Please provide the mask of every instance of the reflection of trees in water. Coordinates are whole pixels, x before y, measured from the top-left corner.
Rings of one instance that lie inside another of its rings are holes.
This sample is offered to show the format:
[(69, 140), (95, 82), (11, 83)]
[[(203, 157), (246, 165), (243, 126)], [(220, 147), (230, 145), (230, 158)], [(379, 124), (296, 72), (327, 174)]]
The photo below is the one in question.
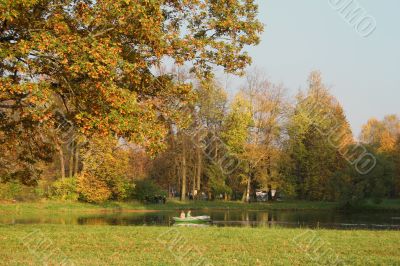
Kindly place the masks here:
[(244, 221), (249, 221), (249, 216), (247, 210), (246, 212), (242, 212), (242, 216), (241, 220)]
[[(391, 213), (352, 213), (317, 211), (286, 211), (276, 210), (268, 211), (212, 210), (197, 210), (193, 212), (193, 216), (204, 215), (210, 215), (216, 226), (235, 226), (268, 227), (280, 226), (289, 227), (315, 227), (319, 225), (322, 228), (355, 228), (397, 229), (400, 228), (400, 219), (392, 219), (395, 215)], [(171, 211), (162, 211), (154, 213), (113, 213), (77, 215), (58, 215), (54, 216), (46, 215), (42, 216), (38, 215), (26, 216), (17, 215), (0, 217), (0, 224), (54, 224), (87, 225), (158, 225), (169, 226), (173, 224), (172, 217), (180, 215), (179, 213)]]
[(257, 222), (259, 226), (268, 226), (271, 219), (271, 218), (268, 212), (260, 212), (262, 213), (258, 213), (257, 218)]
[[(246, 211), (230, 210), (228, 211), (215, 211), (211, 212), (211, 217), (215, 224), (223, 226), (250, 226), (254, 227), (259, 226), (271, 227), (275, 225), (280, 223), (276, 212), (272, 211)], [(205, 215), (203, 213), (199, 215)]]
[(169, 215), (165, 214), (155, 214), (153, 215), (145, 215), (143, 220), (145, 224), (162, 225), (169, 225), (170, 217)]
[(0, 224), (51, 224), (74, 225), (78, 225), (78, 218), (75, 216), (40, 216), (41, 217), (34, 216), (31, 216), (27, 217), (4, 217), (0, 220)]
[(108, 224), (103, 218), (93, 217), (79, 217), (77, 220), (79, 225), (108, 225)]

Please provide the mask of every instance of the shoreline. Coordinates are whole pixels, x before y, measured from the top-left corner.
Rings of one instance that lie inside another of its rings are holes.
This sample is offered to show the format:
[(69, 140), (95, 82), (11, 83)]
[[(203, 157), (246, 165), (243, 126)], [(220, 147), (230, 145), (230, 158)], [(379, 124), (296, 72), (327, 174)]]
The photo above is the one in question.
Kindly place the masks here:
[(346, 209), (340, 209), (338, 203), (332, 202), (287, 201), (268, 203), (247, 203), (231, 201), (189, 201), (183, 202), (171, 200), (164, 204), (145, 204), (138, 202), (108, 202), (101, 204), (93, 204), (81, 202), (58, 201), (46, 200), (47, 201), (29, 202), (0, 202), (0, 213), (14, 214), (47, 213), (110, 213), (114, 212), (137, 213), (168, 211), (193, 210), (211, 210), (222, 211), (226, 210), (249, 211), (326, 211), (349, 212), (387, 212), (400, 213), (400, 200), (386, 200), (381, 205), (367, 204), (358, 208)]

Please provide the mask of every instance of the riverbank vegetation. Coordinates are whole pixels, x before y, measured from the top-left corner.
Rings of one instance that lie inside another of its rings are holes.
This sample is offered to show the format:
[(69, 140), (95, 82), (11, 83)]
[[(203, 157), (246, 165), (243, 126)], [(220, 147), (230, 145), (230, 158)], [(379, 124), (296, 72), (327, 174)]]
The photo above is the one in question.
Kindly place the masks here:
[[(16, 203), (4, 202), (0, 205), (0, 214), (5, 215), (16, 215), (45, 214), (53, 215), (62, 214), (77, 214), (92, 213), (115, 212), (134, 212), (163, 210), (179, 212), (181, 210), (256, 210), (254, 211), (283, 210), (287, 211), (294, 210), (307, 210), (336, 211), (341, 210), (341, 205), (337, 202), (326, 202), (322, 201), (318, 202), (302, 201), (297, 200), (281, 202), (257, 203), (246, 203), (239, 201), (181, 201), (177, 200), (170, 200), (165, 204), (144, 204), (138, 201), (130, 202), (108, 202), (100, 204), (93, 204), (82, 202), (52, 201), (30, 202), (20, 202)], [(384, 212), (388, 211), (396, 213), (400, 212), (400, 200), (383, 200), (379, 205), (371, 201), (366, 202), (358, 208), (354, 208), (350, 211), (360, 211), (365, 212), (369, 211), (380, 212)]]
[(144, 204), (140, 202), (111, 202), (100, 204), (93, 204), (81, 202), (50, 201), (38, 202), (12, 203), (4, 203), (0, 205), (0, 213), (16, 213), (25, 214), (42, 212), (51, 213), (65, 212), (67, 213), (94, 212), (111, 211), (109, 212), (118, 211), (125, 212), (129, 211), (162, 210), (174, 210), (178, 211), (183, 209), (186, 210), (190, 209), (192, 210), (197, 209), (201, 210), (206, 209), (215, 209), (250, 210), (331, 210), (336, 209), (339, 205), (336, 203), (299, 201), (295, 201), (275, 203), (244, 203), (240, 201), (235, 202), (229, 201), (185, 201), (173, 200), (168, 202), (165, 204)]
[(266, 228), (185, 228), (151, 227), (91, 226), (37, 225), (0, 225), (0, 255), (2, 262), (8, 265), (21, 265), (41, 263), (73, 265), (125, 265), (134, 263), (136, 265), (175, 265), (180, 262), (187, 264), (194, 264), (200, 262), (216, 265), (315, 265), (331, 265), (336, 263), (346, 265), (396, 265), (400, 263), (400, 231), (326, 230), (321, 230)]

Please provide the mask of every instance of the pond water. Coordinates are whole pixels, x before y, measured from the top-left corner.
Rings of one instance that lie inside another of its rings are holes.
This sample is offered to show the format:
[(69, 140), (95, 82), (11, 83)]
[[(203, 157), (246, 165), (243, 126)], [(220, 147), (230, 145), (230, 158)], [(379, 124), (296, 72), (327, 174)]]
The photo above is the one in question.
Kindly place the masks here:
[[(266, 211), (217, 210), (194, 210), (191, 215), (209, 215), (213, 221), (208, 226), (255, 227), (290, 227), (342, 229), (400, 230), (400, 213), (376, 212), (371, 212), (353, 213), (334, 211), (286, 211), (282, 210)], [(65, 224), (88, 225), (123, 225), (140, 226), (144, 225), (153, 226), (174, 226), (172, 217), (179, 216), (179, 211), (158, 211), (156, 212), (118, 212), (94, 214), (76, 215), (67, 215), (65, 214), (53, 216), (8, 216), (3, 214), (0, 218), (0, 224)]]

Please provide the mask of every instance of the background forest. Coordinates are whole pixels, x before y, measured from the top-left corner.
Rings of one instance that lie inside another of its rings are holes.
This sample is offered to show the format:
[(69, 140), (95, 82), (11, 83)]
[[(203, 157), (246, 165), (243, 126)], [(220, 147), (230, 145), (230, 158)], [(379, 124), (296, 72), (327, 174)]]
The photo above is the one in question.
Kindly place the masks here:
[[(190, 100), (184, 108), (185, 118), (181, 126), (172, 121), (165, 136), (160, 143), (161, 147), (154, 152), (142, 145), (132, 142), (117, 134), (111, 135), (94, 134), (90, 137), (77, 133), (74, 124), (64, 116), (61, 103), (56, 112), (57, 118), (52, 131), (35, 133), (31, 146), (23, 147), (20, 138), (5, 138), (10, 135), (4, 134), (2, 143), (1, 198), (7, 200), (32, 200), (43, 198), (97, 202), (134, 199), (151, 201), (156, 196), (179, 197), (183, 199), (215, 199), (255, 201), (257, 191), (267, 191), (276, 190), (279, 197), (312, 200), (340, 201), (347, 204), (357, 204), (368, 198), (378, 201), (383, 198), (395, 198), (400, 196), (400, 119), (395, 115), (388, 115), (382, 121), (372, 118), (364, 125), (359, 141), (353, 136), (341, 105), (324, 85), (319, 72), (312, 72), (308, 78), (309, 86), (306, 91), (300, 91), (294, 99), (288, 97), (283, 85), (271, 84), (260, 70), (254, 69), (246, 74), (246, 83), (230, 100), (226, 90), (216, 78), (198, 79), (187, 71), (174, 69), (171, 82), (191, 85)], [(2, 119), (8, 118), (4, 113)]]

